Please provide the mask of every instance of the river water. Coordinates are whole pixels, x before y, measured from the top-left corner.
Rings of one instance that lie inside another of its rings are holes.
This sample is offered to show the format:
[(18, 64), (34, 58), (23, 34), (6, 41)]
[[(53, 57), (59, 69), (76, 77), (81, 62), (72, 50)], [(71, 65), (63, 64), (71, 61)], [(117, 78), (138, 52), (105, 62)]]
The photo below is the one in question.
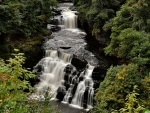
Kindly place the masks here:
[[(39, 83), (35, 85), (36, 91), (35, 95), (32, 96), (38, 98), (43, 98), (44, 93), (45, 93), (49, 87), (52, 90), (48, 93), (53, 95), (53, 99), (55, 100), (53, 104), (54, 106), (58, 105), (57, 110), (59, 110), (63, 113), (86, 113), (89, 109), (93, 108), (94, 101), (93, 99), (96, 88), (98, 88), (100, 81), (103, 79), (105, 72), (98, 68), (101, 66), (105, 67), (106, 63), (105, 60), (100, 60), (93, 52), (94, 49), (87, 49), (91, 48), (86, 37), (86, 33), (82, 30), (78, 28), (78, 18), (77, 11), (69, 9), (74, 5), (71, 3), (61, 3), (59, 8), (55, 9), (60, 11), (61, 14), (54, 16), (53, 20), (57, 20), (57, 24), (53, 25), (54, 24), (48, 24), (47, 27), (48, 29), (52, 29), (55, 27), (60, 28), (61, 30), (53, 32), (49, 39), (45, 41), (43, 47), (45, 51), (45, 57), (40, 60), (34, 68), (37, 72), (37, 76), (40, 81)], [(96, 70), (101, 70), (100, 73)]]

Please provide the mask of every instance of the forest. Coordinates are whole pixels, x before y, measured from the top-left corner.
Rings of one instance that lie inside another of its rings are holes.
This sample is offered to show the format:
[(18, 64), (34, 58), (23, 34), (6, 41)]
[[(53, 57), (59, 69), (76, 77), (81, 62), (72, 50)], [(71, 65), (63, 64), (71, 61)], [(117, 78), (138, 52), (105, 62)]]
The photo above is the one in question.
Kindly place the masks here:
[[(88, 31), (98, 42), (102, 44), (105, 55), (117, 58), (117, 65), (111, 65), (106, 74), (105, 79), (101, 82), (99, 87), (96, 91), (94, 98), (95, 101), (94, 108), (89, 111), (92, 113), (149, 113), (150, 111), (150, 38), (150, 14), (149, 16), (150, 8), (150, 0), (73, 0), (73, 3), (79, 13), (79, 19), (82, 27)], [(53, 16), (52, 11), (50, 7), (57, 7), (57, 0), (25, 0), (27, 1), (19, 0), (0, 0), (0, 47), (1, 56), (0, 61), (0, 112), (5, 113), (28, 113), (48, 113), (52, 112), (56, 108), (51, 108), (46, 100), (41, 106), (34, 101), (26, 101), (26, 97), (34, 90), (28, 80), (35, 77), (34, 71), (33, 73), (31, 69), (24, 68), (25, 58), (23, 53), (29, 52), (29, 49), (38, 43), (39, 45), (38, 38), (41, 44), (41, 37), (52, 33), (46, 30), (46, 26), (49, 20), (49, 18)], [(9, 55), (10, 59), (5, 61), (5, 56), (9, 54)], [(20, 42), (16, 41), (16, 38), (22, 41)], [(32, 41), (29, 45), (28, 43)], [(17, 48), (19, 49), (12, 49)]]
[(80, 13), (79, 12), (79, 17), (83, 26), (85, 26), (87, 22), (88, 24), (92, 35), (101, 42), (106, 44), (104, 46), (104, 51), (106, 55), (113, 56), (118, 58), (118, 65), (112, 65), (108, 70), (105, 78), (98, 88), (95, 96), (96, 104), (94, 107), (93, 113), (142, 113), (148, 111), (150, 107), (150, 94), (150, 69), (149, 71), (150, 63), (150, 57), (149, 59), (150, 51), (150, 33), (149, 35), (150, 29), (150, 17), (149, 13), (150, 9), (150, 1), (148, 0), (89, 0), (88, 2), (84, 0), (74, 0), (74, 3)]

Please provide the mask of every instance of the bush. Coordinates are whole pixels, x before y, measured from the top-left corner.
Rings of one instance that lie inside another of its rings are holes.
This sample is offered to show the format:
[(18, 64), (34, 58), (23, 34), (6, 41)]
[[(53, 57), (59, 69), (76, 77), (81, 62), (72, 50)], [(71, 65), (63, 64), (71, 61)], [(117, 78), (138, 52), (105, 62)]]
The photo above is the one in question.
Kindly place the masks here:
[(45, 100), (42, 102), (37, 101), (39, 100), (27, 100), (27, 98), (34, 90), (33, 86), (32, 88), (28, 80), (31, 78), (34, 78), (35, 76), (34, 72), (30, 71), (30, 69), (26, 69), (21, 65), (25, 63), (25, 58), (23, 53), (18, 53), (18, 51), (16, 48), (15, 51), (16, 53), (11, 54), (15, 57), (11, 58), (9, 58), (6, 63), (3, 59), (0, 59), (0, 99), (0, 112), (3, 113), (47, 113), (49, 110), (49, 113), (50, 113), (56, 109), (51, 107), (50, 106), (50, 98), (47, 94), (46, 92), (45, 96)]

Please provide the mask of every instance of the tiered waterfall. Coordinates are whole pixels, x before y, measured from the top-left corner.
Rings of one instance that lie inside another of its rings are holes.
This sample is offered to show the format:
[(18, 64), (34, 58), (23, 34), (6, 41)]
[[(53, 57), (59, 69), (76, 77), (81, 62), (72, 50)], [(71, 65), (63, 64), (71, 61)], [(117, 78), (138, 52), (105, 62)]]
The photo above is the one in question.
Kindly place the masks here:
[[(60, 15), (56, 17), (58, 19), (59, 25), (57, 26), (64, 26), (60, 28), (63, 30), (54, 33), (54, 37), (56, 37), (56, 39), (51, 39), (45, 43), (45, 49), (46, 47), (45, 53), (45, 57), (40, 60), (38, 64), (34, 67), (35, 70), (40, 68), (40, 70), (37, 75), (40, 81), (39, 83), (35, 85), (36, 89), (36, 94), (39, 95), (44, 95), (45, 91), (49, 88), (51, 89), (51, 93), (55, 96), (52, 97), (56, 99), (60, 99), (63, 103), (67, 103), (71, 105), (72, 106), (83, 108), (91, 108), (93, 105), (93, 100), (94, 90), (93, 85), (92, 74), (94, 67), (89, 63), (87, 63), (86, 67), (80, 71), (72, 64), (71, 64), (74, 54), (82, 50), (82, 45), (84, 48), (85, 44), (86, 43), (82, 43), (82, 39), (78, 39), (80, 45), (74, 46), (76, 45), (71, 45), (72, 47), (68, 47), (67, 43), (63, 41), (63, 37), (62, 37), (58, 39), (57, 35), (64, 30), (69, 30), (72, 32), (70, 33), (75, 33), (83, 35), (83, 32), (85, 35), (85, 33), (77, 28), (77, 17), (78, 17), (75, 13), (75, 11), (71, 11), (68, 7), (63, 7), (62, 10), (61, 15)], [(54, 44), (54, 46), (63, 44), (67, 47), (57, 47), (54, 49), (51, 47), (49, 47), (53, 44)], [(53, 41), (57, 41), (60, 42), (56, 44), (52, 43), (48, 43)], [(85, 54), (89, 54), (88, 57), (93, 56), (90, 52)], [(83, 56), (81, 51), (80, 56), (75, 55), (78, 57)], [(66, 49), (70, 50), (69, 54), (66, 51)], [(73, 49), (73, 47), (78, 47), (78, 48)], [(66, 32), (66, 36), (69, 36)], [(73, 39), (71, 36), (70, 39), (71, 37), (73, 41)], [(65, 48), (64, 50), (62, 49)]]

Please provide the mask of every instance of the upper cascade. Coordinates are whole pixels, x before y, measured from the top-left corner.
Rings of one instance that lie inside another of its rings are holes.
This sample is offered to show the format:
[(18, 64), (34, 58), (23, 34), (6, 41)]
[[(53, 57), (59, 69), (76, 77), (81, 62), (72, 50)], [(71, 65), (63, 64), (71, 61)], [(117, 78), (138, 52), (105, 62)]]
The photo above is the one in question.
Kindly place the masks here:
[(62, 11), (62, 14), (60, 18), (61, 18), (60, 21), (61, 24), (65, 26), (65, 29), (76, 29), (78, 27), (77, 24), (77, 18), (78, 18), (76, 14), (75, 16), (75, 13), (68, 9), (66, 9)]

